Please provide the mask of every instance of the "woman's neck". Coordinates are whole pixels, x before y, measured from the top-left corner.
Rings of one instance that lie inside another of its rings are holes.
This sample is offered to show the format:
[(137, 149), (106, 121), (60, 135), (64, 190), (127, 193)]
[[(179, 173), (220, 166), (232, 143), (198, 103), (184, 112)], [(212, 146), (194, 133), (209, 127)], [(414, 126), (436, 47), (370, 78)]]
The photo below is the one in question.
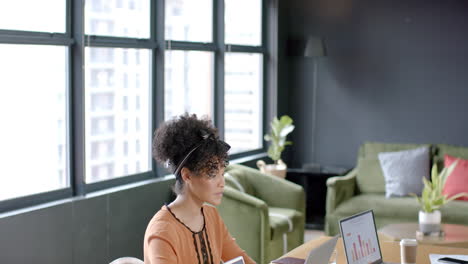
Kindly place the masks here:
[(202, 230), (204, 225), (204, 218), (201, 210), (203, 203), (195, 201), (194, 199), (189, 199), (188, 196), (178, 195), (176, 199), (171, 203), (168, 206), (170, 210), (176, 217), (178, 219), (193, 232), (198, 232)]
[(198, 200), (194, 199), (190, 196), (185, 194), (179, 194), (173, 202), (169, 204), (170, 208), (186, 215), (186, 214), (194, 216), (201, 214), (201, 209), (203, 205), (203, 202)]

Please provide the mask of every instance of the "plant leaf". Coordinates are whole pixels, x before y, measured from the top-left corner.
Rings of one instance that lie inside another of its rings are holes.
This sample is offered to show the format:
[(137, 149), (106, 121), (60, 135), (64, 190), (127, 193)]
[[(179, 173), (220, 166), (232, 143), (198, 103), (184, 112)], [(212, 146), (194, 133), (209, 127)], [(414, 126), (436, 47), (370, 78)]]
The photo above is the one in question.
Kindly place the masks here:
[(460, 193), (455, 195), (454, 195), (449, 198), (447, 198), (447, 202), (455, 200), (461, 197), (468, 197), (468, 193)]
[(418, 203), (420, 203), (422, 210), (429, 213), (439, 209), (444, 205), (449, 202), (460, 197), (464, 196), (468, 196), (468, 193), (464, 193), (458, 194), (448, 198), (442, 193), (443, 187), (445, 185), (446, 179), (450, 176), (459, 160), (457, 160), (452, 164), (448, 167), (444, 168), (439, 174), (437, 164), (433, 164), (431, 171), (431, 181), (424, 177), (423, 178), (423, 182), (424, 186), (421, 197), (416, 197)]
[(281, 158), (281, 154), (285, 147), (292, 144), (292, 142), (286, 140), (286, 136), (294, 130), (295, 126), (292, 124), (293, 120), (287, 115), (282, 115), (279, 120), (276, 116), (273, 118), (270, 124), (271, 129), (270, 134), (264, 135), (265, 141), (271, 141), (270, 145), (268, 149), (268, 155), (272, 160), (276, 161)]
[(445, 184), (446, 180), (447, 179), (449, 175), (451, 175), (453, 171), (457, 165), (458, 163), (458, 158), (456, 161), (451, 164), (448, 168), (444, 168), (443, 172), (441, 173), (442, 183), (441, 181), (442, 188)]

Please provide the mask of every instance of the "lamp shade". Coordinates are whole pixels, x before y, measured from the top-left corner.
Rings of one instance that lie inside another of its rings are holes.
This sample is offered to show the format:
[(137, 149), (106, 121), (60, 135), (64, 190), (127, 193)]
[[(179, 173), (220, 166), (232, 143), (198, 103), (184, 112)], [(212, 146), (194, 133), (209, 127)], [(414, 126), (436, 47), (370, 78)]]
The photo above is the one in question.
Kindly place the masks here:
[(324, 39), (320, 37), (318, 37), (310, 36), (307, 40), (305, 49), (304, 54), (305, 57), (319, 57), (326, 56), (326, 49), (324, 43)]

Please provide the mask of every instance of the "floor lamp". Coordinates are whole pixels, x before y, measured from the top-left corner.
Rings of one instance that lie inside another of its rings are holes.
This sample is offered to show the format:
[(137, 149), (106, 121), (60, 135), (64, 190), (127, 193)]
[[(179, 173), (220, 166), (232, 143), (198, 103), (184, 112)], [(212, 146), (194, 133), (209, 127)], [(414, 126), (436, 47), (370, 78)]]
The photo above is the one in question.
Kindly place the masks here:
[[(319, 66), (318, 61), (319, 57), (326, 57), (326, 50), (325, 46), (324, 39), (320, 37), (310, 36), (307, 40), (305, 49), (304, 53), (304, 57), (313, 59), (313, 71), (312, 104), (312, 149), (311, 147), (312, 155), (312, 159), (315, 163), (316, 159), (316, 132), (317, 104), (317, 89), (318, 67)], [(316, 163), (315, 166), (319, 166)]]

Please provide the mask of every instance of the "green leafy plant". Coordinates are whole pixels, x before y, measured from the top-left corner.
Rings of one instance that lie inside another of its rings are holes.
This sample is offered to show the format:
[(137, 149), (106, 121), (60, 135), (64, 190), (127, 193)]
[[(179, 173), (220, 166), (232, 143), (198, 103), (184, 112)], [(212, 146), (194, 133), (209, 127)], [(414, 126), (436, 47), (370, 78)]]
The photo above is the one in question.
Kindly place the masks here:
[(271, 128), (270, 134), (265, 135), (264, 138), (267, 141), (272, 141), (268, 149), (268, 155), (276, 164), (281, 159), (281, 155), (287, 145), (292, 145), (292, 141), (286, 141), (287, 135), (293, 131), (295, 127), (293, 124), (293, 120), (287, 115), (283, 115), (278, 121), (278, 117), (274, 117), (270, 124)]
[(442, 193), (443, 187), (447, 179), (453, 171), (459, 161), (454, 161), (450, 166), (443, 169), (439, 175), (437, 164), (433, 165), (431, 173), (431, 181), (423, 177), (424, 186), (421, 197), (418, 197), (415, 193), (410, 195), (415, 196), (421, 207), (421, 210), (427, 213), (431, 213), (434, 211), (440, 209), (444, 205), (451, 201), (463, 196), (468, 196), (468, 193), (461, 193), (448, 197)]

